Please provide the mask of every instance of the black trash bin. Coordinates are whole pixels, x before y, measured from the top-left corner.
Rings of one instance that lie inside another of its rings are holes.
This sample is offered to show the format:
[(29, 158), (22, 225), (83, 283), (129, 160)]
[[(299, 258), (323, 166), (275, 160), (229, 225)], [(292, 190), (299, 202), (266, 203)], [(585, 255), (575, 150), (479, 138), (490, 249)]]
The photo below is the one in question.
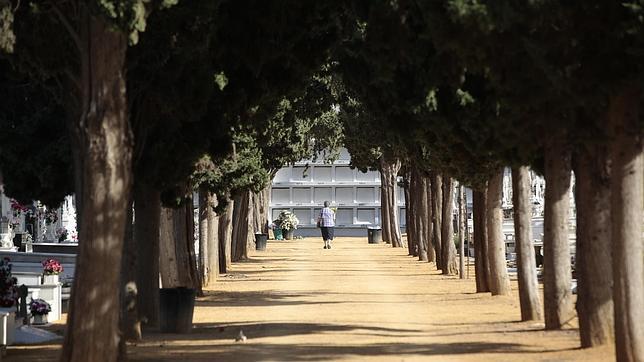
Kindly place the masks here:
[(256, 249), (262, 251), (266, 250), (266, 248), (268, 236), (267, 234), (260, 233), (256, 233), (255, 235)]
[(377, 244), (381, 242), (382, 240), (382, 229), (379, 227), (368, 227), (367, 232), (368, 230), (368, 243), (371, 244)]
[(189, 288), (179, 287), (177, 288), (164, 288), (160, 289), (160, 329), (162, 333), (189, 333), (192, 328), (192, 323), (195, 301), (195, 290)]

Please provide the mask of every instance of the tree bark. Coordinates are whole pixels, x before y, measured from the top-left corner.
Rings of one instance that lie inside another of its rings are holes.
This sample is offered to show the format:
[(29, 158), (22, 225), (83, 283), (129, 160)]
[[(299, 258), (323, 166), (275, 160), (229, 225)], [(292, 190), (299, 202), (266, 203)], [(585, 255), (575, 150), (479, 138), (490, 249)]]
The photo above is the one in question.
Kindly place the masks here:
[(132, 138), (127, 116), (126, 90), (124, 75), (124, 65), (127, 42), (126, 35), (112, 29), (113, 25), (99, 16), (94, 18), (85, 7), (80, 11), (81, 37), (79, 88), (73, 114), (80, 116), (71, 120), (69, 126), (74, 144), (73, 150), (76, 167), (76, 196), (80, 199), (79, 248), (70, 307), (61, 360), (66, 361), (86, 361), (89, 355), (96, 361), (115, 361), (118, 355), (119, 313), (119, 293), (121, 261), (131, 186), (132, 154)]
[(443, 191), (442, 220), (441, 241), (442, 239), (441, 252), (442, 263), (441, 268), (443, 275), (454, 275), (458, 274), (458, 264), (456, 258), (456, 249), (453, 241), (454, 237), (453, 214), (454, 190), (454, 179), (448, 176), (443, 176)]
[(482, 190), (473, 190), (473, 218), (475, 261), (475, 267), (476, 289), (477, 293), (490, 292), (489, 283), (490, 275), (488, 261), (488, 251), (487, 218), (487, 186)]
[(254, 229), (252, 234), (257, 233), (261, 233), (268, 234), (268, 215), (269, 205), (270, 185), (259, 192), (253, 194), (253, 221)]
[(138, 311), (142, 324), (143, 329), (155, 329), (159, 327), (159, 247), (161, 206), (160, 201), (160, 192), (142, 185), (136, 187), (134, 191), (135, 213), (135, 233), (137, 260), (137, 266), (136, 278), (138, 293)]
[(538, 320), (542, 319), (536, 270), (536, 265), (535, 252), (532, 239), (532, 225), (531, 184), (529, 171), (526, 166), (512, 168), (513, 195), (514, 222), (518, 276), (518, 282), (521, 316), (522, 321)]
[(185, 210), (185, 219), (186, 227), (185, 231), (186, 235), (186, 244), (188, 259), (188, 272), (193, 283), (192, 288), (196, 289), (197, 295), (203, 295), (202, 287), (202, 282), (198, 271), (197, 264), (195, 246), (195, 238), (194, 209), (192, 196), (189, 196), (184, 206)]
[(576, 304), (581, 342), (581, 347), (591, 347), (614, 342), (614, 315), (612, 290), (613, 286), (613, 278), (611, 256), (611, 206), (609, 150), (602, 146), (583, 146), (576, 157), (575, 168), (576, 183), (575, 191), (577, 210), (576, 270), (578, 291)]
[(391, 243), (392, 247), (403, 247), (399, 223), (399, 213), (397, 201), (397, 177), (401, 164), (399, 160), (385, 160), (384, 155), (380, 161), (381, 177), (381, 215), (383, 219), (383, 239), (387, 236), (386, 242)]
[(212, 194), (208, 194), (208, 204), (209, 206), (206, 214), (207, 224), (207, 259), (208, 261), (206, 265), (207, 273), (207, 278), (203, 280), (205, 285), (210, 286), (214, 284), (217, 280), (220, 268), (219, 265), (219, 219), (213, 209), (217, 206), (217, 198)]
[(643, 187), (644, 183), (644, 164), (642, 130), (638, 112), (640, 88), (626, 90), (610, 98), (609, 121), (613, 132), (611, 146), (611, 194), (613, 261), (615, 328), (616, 355), (618, 361), (644, 361), (644, 292), (644, 244), (642, 237), (644, 197)]
[(433, 224), (433, 209), (432, 205), (433, 199), (431, 185), (432, 181), (428, 174), (423, 174), (421, 187), (423, 188), (422, 196), (423, 194), (423, 212), (422, 216), (423, 228), (423, 236), (426, 241), (428, 257), (428, 261), (435, 263), (437, 259), (436, 251), (433, 242), (434, 225)]
[(427, 215), (428, 207), (426, 203), (427, 202), (427, 198), (424, 179), (422, 173), (415, 169), (412, 176), (413, 188), (412, 196), (409, 197), (413, 199), (414, 211), (414, 230), (415, 246), (417, 249), (417, 254), (419, 261), (429, 261), (427, 233)]
[(244, 191), (240, 196), (236, 196), (235, 198), (232, 221), (233, 224), (232, 229), (232, 250), (231, 260), (235, 262), (248, 259), (248, 247), (249, 221), (249, 211), (251, 192), (249, 191)]
[(210, 193), (202, 189), (199, 193), (199, 244), (200, 248), (199, 255), (199, 272), (203, 287), (208, 287), (216, 282), (219, 269), (219, 254), (217, 218), (213, 209), (216, 205), (215, 197)]
[(544, 281), (544, 316), (546, 329), (558, 329), (573, 317), (573, 312), (571, 285), (571, 263), (569, 241), (569, 194), (571, 175), (570, 153), (565, 144), (565, 138), (553, 136), (545, 150), (545, 176), (546, 182), (545, 203), (544, 238), (544, 263), (543, 267)]
[(232, 220), (234, 205), (234, 201), (229, 199), (225, 212), (221, 214), (218, 218), (219, 256), (219, 272), (223, 274), (227, 273), (231, 265), (232, 259)]
[(417, 212), (415, 204), (416, 199), (411, 196), (415, 180), (413, 180), (414, 172), (410, 169), (414, 166), (408, 168), (404, 175), (405, 180), (404, 195), (405, 196), (406, 222), (407, 247), (409, 256), (418, 256), (418, 253), (416, 223)]
[(209, 248), (208, 250), (209, 242), (208, 238), (209, 236), (208, 209), (211, 208), (210, 201), (208, 197), (208, 192), (204, 190), (199, 190), (199, 255), (199, 262), (198, 260), (199, 271), (203, 287), (208, 287), (210, 269), (208, 269), (209, 259)]
[(121, 262), (121, 283), (120, 287), (121, 299), (121, 314), (120, 318), (121, 338), (119, 342), (119, 359), (124, 359), (126, 355), (126, 341), (137, 341), (142, 339), (140, 319), (138, 317), (137, 304), (136, 266), (137, 262), (136, 248), (135, 241), (133, 237), (133, 208), (130, 206), (127, 213), (126, 228), (123, 246), (123, 254)]
[(436, 259), (436, 266), (438, 270), (442, 270), (442, 256), (441, 252), (442, 248), (442, 242), (441, 238), (442, 228), (442, 223), (443, 185), (442, 175), (432, 171), (431, 182), (432, 207), (433, 211), (432, 215), (433, 231), (433, 243)]
[(464, 263), (465, 245), (465, 234), (466, 230), (465, 225), (465, 221), (467, 217), (466, 212), (466, 201), (465, 188), (461, 183), (458, 188), (458, 192), (459, 200), (458, 204), (459, 208), (458, 218), (459, 232), (459, 273), (460, 279), (465, 279), (465, 267)]
[(160, 231), (160, 263), (165, 266), (160, 269), (161, 280), (163, 288), (171, 288), (184, 287), (188, 288), (199, 289), (199, 280), (195, 278), (196, 272), (196, 264), (192, 258), (189, 244), (193, 239), (189, 237), (189, 225), (186, 211), (187, 207), (185, 205), (177, 209), (162, 208), (161, 214)]
[(492, 176), (488, 183), (487, 198), (487, 219), (488, 249), (489, 271), (490, 275), (489, 286), (492, 295), (506, 295), (510, 293), (510, 285), (507, 268), (505, 253), (505, 241), (502, 228), (503, 219), (502, 204), (503, 169), (501, 169)]

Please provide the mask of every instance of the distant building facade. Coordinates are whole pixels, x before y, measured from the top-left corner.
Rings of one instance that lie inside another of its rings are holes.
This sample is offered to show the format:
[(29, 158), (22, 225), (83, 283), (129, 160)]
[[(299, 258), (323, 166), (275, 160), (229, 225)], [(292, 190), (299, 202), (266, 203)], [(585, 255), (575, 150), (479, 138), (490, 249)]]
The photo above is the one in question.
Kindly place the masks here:
[[(350, 160), (349, 153), (343, 148), (338, 159), (332, 164), (325, 164), (321, 160), (314, 162), (310, 160), (304, 160), (280, 169), (273, 180), (270, 203), (270, 212), (271, 220), (276, 219), (281, 210), (289, 210), (297, 216), (300, 222), (296, 235), (309, 236), (319, 235), (319, 231), (315, 226), (317, 218), (324, 201), (329, 201), (332, 208), (337, 208), (336, 215), (336, 236), (366, 236), (366, 228), (370, 226), (381, 226), (380, 201), (380, 174), (376, 171), (369, 171), (365, 173), (349, 168)], [(397, 194), (401, 228), (405, 228), (405, 203), (403, 190), (398, 187)]]

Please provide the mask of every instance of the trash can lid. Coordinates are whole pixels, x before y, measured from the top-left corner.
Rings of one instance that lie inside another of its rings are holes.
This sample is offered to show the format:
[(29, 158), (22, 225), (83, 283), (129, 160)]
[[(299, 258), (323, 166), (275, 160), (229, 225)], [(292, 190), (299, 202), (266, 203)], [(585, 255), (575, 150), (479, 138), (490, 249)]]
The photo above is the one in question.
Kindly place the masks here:
[(382, 228), (379, 226), (369, 226), (366, 228), (370, 229), (375, 230), (379, 230)]

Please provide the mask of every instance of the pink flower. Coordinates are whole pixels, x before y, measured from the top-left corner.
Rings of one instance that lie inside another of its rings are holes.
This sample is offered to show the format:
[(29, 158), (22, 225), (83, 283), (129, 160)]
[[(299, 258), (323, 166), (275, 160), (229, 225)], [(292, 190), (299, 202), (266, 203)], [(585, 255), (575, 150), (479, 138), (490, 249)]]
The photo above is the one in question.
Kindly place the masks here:
[(54, 259), (47, 259), (42, 261), (43, 269), (45, 275), (55, 275), (59, 274), (64, 270), (60, 262)]

